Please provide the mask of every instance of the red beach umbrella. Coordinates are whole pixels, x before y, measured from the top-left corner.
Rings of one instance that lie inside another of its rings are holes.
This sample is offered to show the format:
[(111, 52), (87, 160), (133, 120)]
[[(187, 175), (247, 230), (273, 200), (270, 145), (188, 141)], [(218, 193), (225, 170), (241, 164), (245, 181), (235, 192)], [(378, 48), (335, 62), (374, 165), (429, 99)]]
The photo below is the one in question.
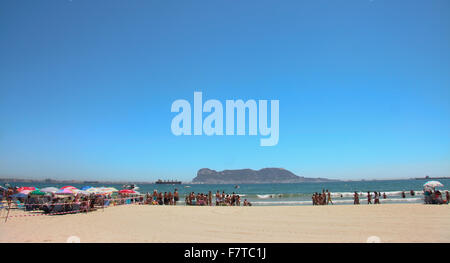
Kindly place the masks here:
[(76, 187), (70, 186), (65, 186), (61, 188), (59, 189), (78, 189)]
[(124, 190), (120, 190), (119, 193), (130, 193), (128, 194), (137, 193), (135, 191), (128, 189), (122, 189)]
[(21, 187), (16, 190), (19, 192), (21, 192), (25, 190), (32, 191), (36, 190), (36, 188), (34, 187)]

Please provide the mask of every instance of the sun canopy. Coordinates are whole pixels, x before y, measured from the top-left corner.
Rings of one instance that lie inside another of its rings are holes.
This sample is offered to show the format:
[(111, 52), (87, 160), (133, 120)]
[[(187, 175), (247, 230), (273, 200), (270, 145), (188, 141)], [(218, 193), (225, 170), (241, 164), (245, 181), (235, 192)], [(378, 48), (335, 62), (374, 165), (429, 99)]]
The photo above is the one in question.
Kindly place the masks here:
[(45, 195), (46, 193), (39, 190), (35, 190), (29, 193), (32, 195)]
[(50, 193), (54, 193), (58, 191), (59, 189), (55, 187), (44, 187), (46, 188), (42, 188), (41, 191), (43, 192)]
[(439, 187), (443, 187), (444, 185), (438, 181), (429, 181), (425, 183), (424, 186), (425, 187), (433, 187), (431, 188)]
[(32, 191), (37, 189), (34, 187), (21, 187), (16, 190), (19, 192), (21, 192), (25, 190), (29, 190)]
[(61, 189), (57, 191), (56, 194), (74, 194), (74, 192), (69, 189)]
[(72, 186), (65, 186), (63, 187), (59, 188), (61, 189), (78, 189), (76, 187)]
[(10, 196), (13, 198), (25, 198), (29, 195), (21, 193), (20, 193), (18, 193)]
[(135, 194), (136, 192), (132, 190), (128, 189), (122, 189), (124, 190), (120, 190), (119, 193), (124, 193)]

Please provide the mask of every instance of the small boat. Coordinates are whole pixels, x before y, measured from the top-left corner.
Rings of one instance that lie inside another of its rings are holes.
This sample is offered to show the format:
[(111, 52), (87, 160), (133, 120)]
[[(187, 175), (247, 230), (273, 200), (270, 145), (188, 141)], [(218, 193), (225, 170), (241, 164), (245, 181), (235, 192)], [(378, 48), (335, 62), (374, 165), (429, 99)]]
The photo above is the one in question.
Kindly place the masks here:
[(139, 189), (139, 187), (137, 185), (133, 184), (126, 184), (122, 186), (123, 188), (124, 189), (133, 190), (135, 191)]

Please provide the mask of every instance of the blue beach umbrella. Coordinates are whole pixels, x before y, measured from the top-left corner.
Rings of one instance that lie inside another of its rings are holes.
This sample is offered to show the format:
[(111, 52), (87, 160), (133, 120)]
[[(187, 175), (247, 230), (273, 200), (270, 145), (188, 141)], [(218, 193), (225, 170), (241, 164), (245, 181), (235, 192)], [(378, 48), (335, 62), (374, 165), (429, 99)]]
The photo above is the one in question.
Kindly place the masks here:
[(85, 186), (79, 190), (86, 191), (87, 189), (94, 188), (92, 186)]
[(22, 193), (18, 193), (10, 196), (13, 198), (25, 198), (29, 195)]

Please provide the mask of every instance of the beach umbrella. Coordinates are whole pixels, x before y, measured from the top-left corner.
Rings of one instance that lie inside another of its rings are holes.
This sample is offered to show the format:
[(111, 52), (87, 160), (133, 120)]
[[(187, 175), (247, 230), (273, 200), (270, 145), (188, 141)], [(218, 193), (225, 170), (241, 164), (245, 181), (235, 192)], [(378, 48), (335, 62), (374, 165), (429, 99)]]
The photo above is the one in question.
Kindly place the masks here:
[(55, 187), (47, 187), (40, 189), (40, 191), (48, 193), (54, 193), (58, 191), (59, 189)]
[(425, 187), (433, 187), (431, 188), (439, 187), (443, 187), (443, 184), (438, 181), (429, 181), (425, 183), (424, 186)]
[(85, 186), (80, 189), (82, 190), (84, 191), (94, 187), (90, 186)]
[(32, 195), (45, 195), (46, 193), (39, 190), (35, 190), (29, 193)]
[(99, 191), (103, 193), (110, 193), (117, 192), (119, 191), (115, 188), (111, 187), (102, 187), (97, 189), (99, 190)]
[(79, 194), (85, 195), (89, 195), (92, 193), (84, 190), (79, 190), (77, 191), (76, 192), (77, 196)]
[(26, 194), (20, 193), (18, 193), (10, 196), (13, 198), (25, 198), (29, 196)]
[(122, 189), (124, 190), (120, 190), (119, 193), (125, 193), (132, 194), (137, 193), (135, 191), (128, 189)]
[(57, 191), (56, 194), (62, 194), (66, 195), (70, 194), (74, 194), (74, 192), (69, 189), (61, 189)]
[(23, 191), (19, 191), (19, 193), (26, 194), (27, 195), (34, 190), (21, 190)]
[(34, 187), (21, 187), (16, 190), (19, 192), (21, 192), (25, 190), (29, 190), (32, 191), (37, 189)]
[(97, 193), (101, 191), (97, 188), (93, 187), (91, 188), (90, 188), (86, 190), (83, 190), (89, 193)]
[(76, 187), (72, 186), (65, 186), (63, 187), (59, 188), (61, 189), (78, 189)]

